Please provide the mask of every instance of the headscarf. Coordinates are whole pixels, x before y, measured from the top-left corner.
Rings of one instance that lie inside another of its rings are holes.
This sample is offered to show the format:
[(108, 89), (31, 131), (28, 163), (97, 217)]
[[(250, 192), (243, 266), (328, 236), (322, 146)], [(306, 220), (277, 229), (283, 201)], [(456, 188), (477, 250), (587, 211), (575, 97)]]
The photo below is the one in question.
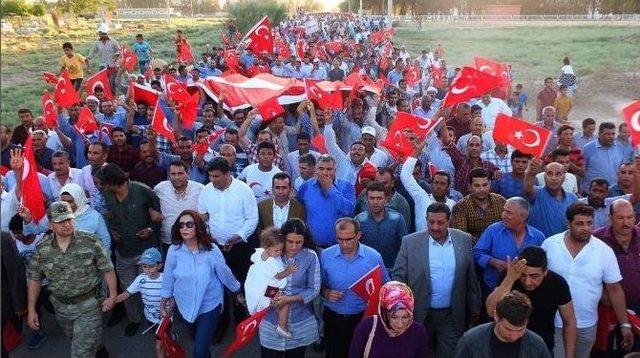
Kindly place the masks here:
[(83, 189), (77, 184), (73, 183), (70, 183), (63, 186), (60, 190), (60, 196), (66, 193), (72, 196), (77, 207), (74, 214), (76, 218), (80, 216), (86, 212), (89, 208), (88, 204), (88, 200)]
[(380, 290), (379, 297), (379, 302), (378, 313), (381, 319), (383, 325), (387, 333), (391, 337), (395, 337), (401, 335), (406, 329), (401, 332), (393, 330), (390, 325), (389, 318), (392, 313), (398, 310), (404, 309), (408, 311), (413, 318), (414, 302), (413, 294), (409, 286), (399, 281), (390, 281), (383, 285)]

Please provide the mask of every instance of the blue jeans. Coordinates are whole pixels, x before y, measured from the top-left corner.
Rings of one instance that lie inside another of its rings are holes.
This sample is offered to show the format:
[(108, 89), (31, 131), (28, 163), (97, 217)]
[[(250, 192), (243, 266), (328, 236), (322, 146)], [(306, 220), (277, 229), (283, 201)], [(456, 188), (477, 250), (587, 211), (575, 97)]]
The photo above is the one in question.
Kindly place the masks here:
[(199, 315), (193, 323), (187, 322), (187, 326), (190, 332), (192, 339), (194, 339), (193, 350), (193, 358), (201, 358), (210, 357), (209, 347), (220, 316), (222, 305), (219, 305), (211, 311)]
[(142, 61), (142, 60), (138, 62), (139, 68), (140, 73), (142, 74), (146, 71), (147, 67), (150, 62), (151, 61)]

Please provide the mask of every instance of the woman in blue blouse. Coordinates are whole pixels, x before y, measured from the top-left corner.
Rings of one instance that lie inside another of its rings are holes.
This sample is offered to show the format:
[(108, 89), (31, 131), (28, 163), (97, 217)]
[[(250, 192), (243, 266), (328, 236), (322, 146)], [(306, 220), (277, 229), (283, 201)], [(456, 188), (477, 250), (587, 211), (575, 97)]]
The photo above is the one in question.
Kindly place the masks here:
[(223, 284), (230, 290), (236, 293), (236, 299), (243, 300), (240, 294), (240, 284), (233, 275), (226, 263), (222, 254), (207, 231), (206, 225), (198, 213), (192, 210), (185, 210), (178, 217), (172, 228), (172, 237), (173, 243), (168, 250), (165, 266), (161, 294), (162, 300), (161, 304), (163, 316), (170, 316), (174, 302), (181, 315), (186, 321), (194, 342), (193, 349), (193, 358), (210, 357), (209, 347), (222, 309), (224, 292)]
[(320, 267), (318, 258), (315, 251), (316, 246), (304, 222), (299, 219), (292, 219), (285, 222), (280, 230), (285, 242), (282, 259), (285, 266), (295, 262), (298, 266), (297, 271), (287, 277), (287, 283), (283, 294), (273, 299), (272, 305), (276, 307), (287, 304), (291, 305), (288, 326), (293, 338), (284, 338), (276, 333), (276, 326), (278, 322), (276, 309), (270, 310), (262, 321), (259, 327), (259, 334), (262, 354), (262, 358), (281, 357), (285, 356), (292, 358), (304, 357), (306, 347), (318, 339), (318, 330), (316, 318), (313, 310), (312, 301), (318, 296), (320, 288)]

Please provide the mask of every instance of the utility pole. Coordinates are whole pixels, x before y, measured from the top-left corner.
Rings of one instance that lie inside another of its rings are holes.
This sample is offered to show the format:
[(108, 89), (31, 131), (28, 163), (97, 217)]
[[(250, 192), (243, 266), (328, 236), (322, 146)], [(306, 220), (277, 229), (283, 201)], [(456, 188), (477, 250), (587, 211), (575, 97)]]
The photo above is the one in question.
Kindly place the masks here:
[(352, 10), (351, 7), (351, 0), (349, 0), (348, 7), (348, 11), (350, 14)]
[(393, 0), (388, 0), (387, 5), (387, 16), (391, 17), (392, 15), (393, 17)]

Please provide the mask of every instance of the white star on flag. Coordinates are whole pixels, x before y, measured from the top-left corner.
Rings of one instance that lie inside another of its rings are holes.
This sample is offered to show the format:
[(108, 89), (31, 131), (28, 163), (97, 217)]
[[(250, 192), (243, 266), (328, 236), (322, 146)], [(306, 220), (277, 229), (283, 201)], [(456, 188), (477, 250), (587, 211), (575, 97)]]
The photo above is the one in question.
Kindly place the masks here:
[(516, 131), (514, 135), (514, 136), (516, 139), (520, 139), (524, 136), (523, 135), (522, 131)]

